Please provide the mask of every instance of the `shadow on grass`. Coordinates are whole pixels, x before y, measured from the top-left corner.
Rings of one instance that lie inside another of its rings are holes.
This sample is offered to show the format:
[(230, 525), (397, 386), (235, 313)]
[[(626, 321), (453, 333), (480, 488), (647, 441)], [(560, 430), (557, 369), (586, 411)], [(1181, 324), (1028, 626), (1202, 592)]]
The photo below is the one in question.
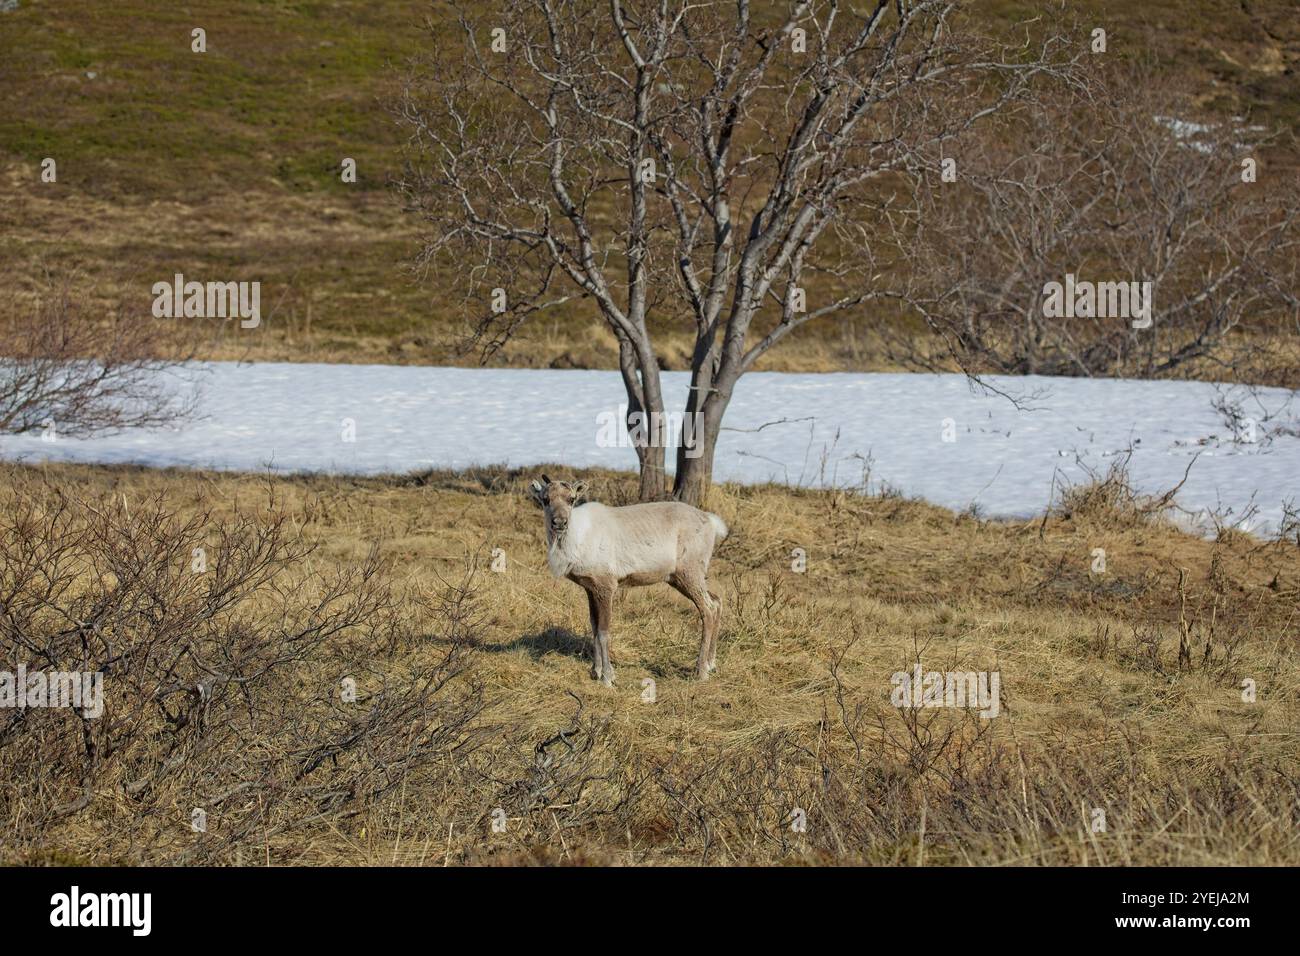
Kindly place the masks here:
[(575, 634), (566, 628), (552, 627), (540, 632), (523, 635), (504, 643), (494, 644), (483, 643), (479, 646), (482, 651), (490, 653), (510, 653), (520, 650), (526, 651), (531, 659), (540, 660), (548, 654), (556, 653), (582, 660), (590, 660), (590, 641), (587, 636)]

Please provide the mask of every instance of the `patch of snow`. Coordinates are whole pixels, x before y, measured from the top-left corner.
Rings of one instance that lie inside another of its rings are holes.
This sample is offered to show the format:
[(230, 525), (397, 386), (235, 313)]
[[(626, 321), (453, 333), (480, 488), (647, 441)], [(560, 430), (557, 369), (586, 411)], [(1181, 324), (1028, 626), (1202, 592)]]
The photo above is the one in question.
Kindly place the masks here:
[(1212, 131), (1212, 126), (1174, 117), (1162, 116), (1158, 115), (1153, 117), (1156, 122), (1170, 130), (1176, 138), (1183, 139)]
[[(873, 490), (882, 484), (956, 510), (976, 505), (988, 516), (1028, 518), (1043, 511), (1053, 484), (1086, 478), (1076, 459), (1102, 472), (1114, 456), (1132, 453), (1128, 471), (1138, 490), (1162, 493), (1180, 482), (1193, 455), (1200, 454), (1176, 500), (1185, 511), (1228, 513), (1240, 521), (1257, 508), (1251, 528), (1266, 534), (1280, 523), (1284, 504), (1300, 493), (1300, 434), (1293, 412), (1262, 423), (1255, 443), (1239, 442), (1212, 404), (1223, 387), (1211, 383), (991, 376), (991, 387), (1026, 397), (1019, 408), (1003, 397), (973, 389), (963, 375), (752, 373), (742, 378), (725, 419), (715, 462), (715, 478), (750, 483), (773, 481), (806, 486), (861, 485), (867, 459)], [(0, 457), (33, 461), (125, 463), (225, 470), (373, 474), (491, 464), (635, 468), (630, 447), (601, 447), (601, 415), (617, 411), (625, 396), (615, 371), (515, 370), (269, 363), (213, 363), (188, 367), (173, 380), (199, 387), (199, 417), (174, 429), (129, 431), (95, 438), (42, 440), (40, 433), (0, 437)], [(684, 372), (664, 373), (665, 394), (680, 402), (668, 411), (680, 414), (689, 379)], [(1289, 391), (1253, 388), (1252, 396), (1273, 408), (1288, 409)], [(353, 423), (355, 441), (344, 440), (348, 421)]]

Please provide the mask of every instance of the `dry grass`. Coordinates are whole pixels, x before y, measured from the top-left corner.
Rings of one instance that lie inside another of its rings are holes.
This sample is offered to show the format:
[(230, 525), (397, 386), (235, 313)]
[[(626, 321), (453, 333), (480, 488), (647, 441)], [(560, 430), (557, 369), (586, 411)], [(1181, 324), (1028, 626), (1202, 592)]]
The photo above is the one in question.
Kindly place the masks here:
[[(306, 560), (356, 571), (378, 542), (397, 607), (286, 669), (263, 692), (273, 721), (330, 729), (321, 715), (340, 673), (356, 674), (363, 700), (458, 652), (466, 658), (449, 683), (457, 732), (387, 777), (374, 754), (354, 754), (310, 779), (330, 793), (362, 790), (317, 814), (313, 794), (286, 786), (211, 815), (203, 836), (188, 829), (193, 795), (176, 786), (145, 808), (106, 776), (83, 808), (36, 830), (24, 829), (42, 796), (61, 804), (77, 796), (78, 784), (11, 761), (16, 746), (0, 737), (2, 855), (9, 859), (101, 862), (508, 863), (683, 863), (1296, 864), (1297, 852), (1297, 603), (1300, 549), (1239, 536), (1204, 542), (1156, 521), (1111, 520), (1097, 508), (1023, 524), (992, 523), (895, 497), (723, 486), (711, 504), (734, 528), (712, 571), (725, 608), (717, 678), (703, 685), (690, 679), (698, 623), (692, 609), (664, 586), (623, 593), (616, 607), (613, 646), (620, 684), (611, 692), (589, 680), (585, 604), (574, 585), (552, 579), (545, 568), (538, 515), (522, 493), (528, 475), (496, 469), (393, 479), (274, 479), (122, 469), (48, 468), (43, 477), (89, 501), (165, 501), (184, 515), (207, 509), (218, 525), (239, 511), (283, 515), (317, 550)], [(1003, 710), (995, 720), (947, 709), (908, 711), (890, 706), (890, 677), (920, 659), (927, 669), (1000, 672)], [(303, 760), (302, 744), (277, 723), (254, 728), (242, 745), (276, 752), (279, 768)], [(585, 473), (599, 499), (620, 503), (635, 490), (628, 475)], [(246, 611), (266, 617), (297, 606), (282, 589), (253, 596)], [(3, 496), (29, 494), (36, 472), (15, 469)], [(807, 550), (807, 573), (791, 571), (791, 549)], [(1242, 679), (1257, 681), (1257, 702), (1242, 702)], [(1091, 832), (1092, 808), (1106, 811), (1106, 832)], [(1106, 573), (1091, 572), (1094, 548), (1106, 549)], [(806, 832), (790, 829), (795, 807), (807, 812)], [(153, 744), (136, 742), (135, 760), (148, 765)], [(496, 807), (508, 817), (504, 834), (490, 829)], [(413, 718), (395, 711), (391, 729), (399, 734)], [(642, 701), (644, 679), (655, 681), (656, 702)], [(504, 571), (490, 570), (495, 547), (505, 553)]]

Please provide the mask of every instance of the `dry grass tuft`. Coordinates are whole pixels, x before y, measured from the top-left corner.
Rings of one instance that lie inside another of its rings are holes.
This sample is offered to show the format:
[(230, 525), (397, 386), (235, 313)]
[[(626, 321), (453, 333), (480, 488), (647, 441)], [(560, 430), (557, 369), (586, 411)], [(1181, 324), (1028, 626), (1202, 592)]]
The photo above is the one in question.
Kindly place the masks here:
[(1130, 529), (1165, 519), (1171, 509), (1174, 498), (1187, 476), (1172, 488), (1158, 495), (1146, 495), (1137, 491), (1131, 482), (1128, 468), (1133, 449), (1129, 447), (1124, 454), (1113, 457), (1103, 473), (1079, 459), (1076, 463), (1085, 473), (1085, 479), (1075, 482), (1063, 481), (1049, 513), (1079, 524), (1102, 528)]

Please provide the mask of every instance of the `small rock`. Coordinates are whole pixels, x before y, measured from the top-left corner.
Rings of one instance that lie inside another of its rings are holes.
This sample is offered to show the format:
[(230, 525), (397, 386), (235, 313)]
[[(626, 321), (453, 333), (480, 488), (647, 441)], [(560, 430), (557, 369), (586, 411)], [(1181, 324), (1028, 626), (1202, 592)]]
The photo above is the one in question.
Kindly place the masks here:
[(85, 74), (86, 78), (92, 80), (96, 78), (98, 74), (94, 71), (87, 71)]
[(19, 8), (19, 0), (0, 0), (0, 12), (10, 12)]

